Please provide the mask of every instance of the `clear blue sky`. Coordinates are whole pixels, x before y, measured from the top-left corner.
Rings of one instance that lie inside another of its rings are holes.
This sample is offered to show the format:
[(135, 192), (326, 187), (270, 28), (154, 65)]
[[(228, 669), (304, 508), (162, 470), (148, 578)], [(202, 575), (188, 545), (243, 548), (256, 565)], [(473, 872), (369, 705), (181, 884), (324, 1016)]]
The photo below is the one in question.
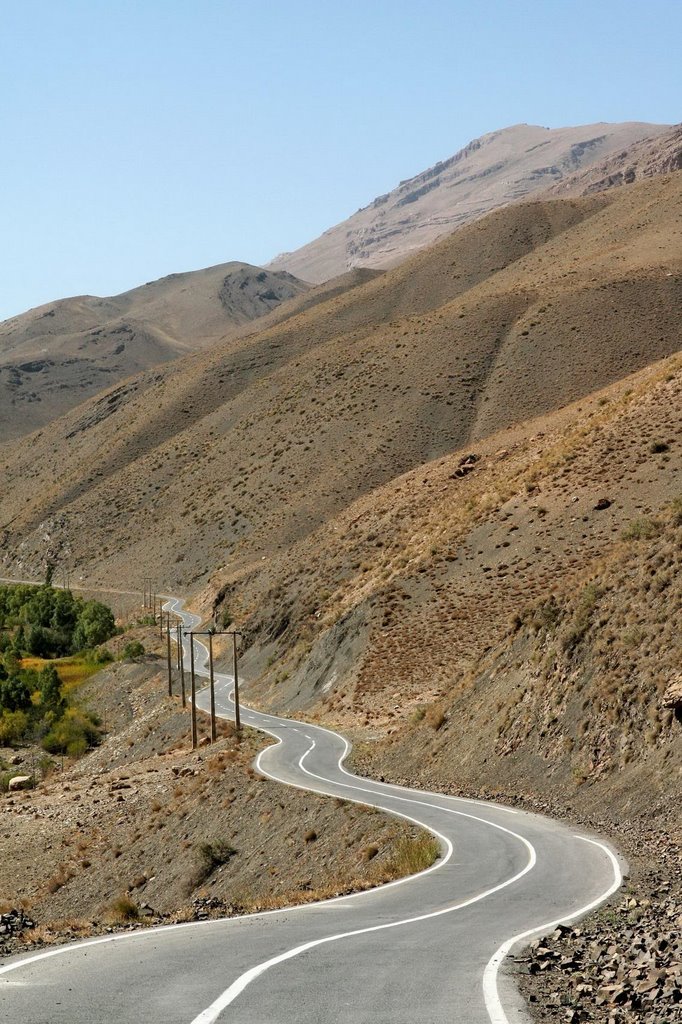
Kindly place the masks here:
[(237, 259), (261, 264), (282, 250), (294, 249), (406, 178), (450, 155), (477, 135), (522, 121), (556, 127), (598, 121), (644, 120), (661, 123), (680, 122), (682, 10), (681, 0), (488, 0), (409, 0), (41, 0), (0, 0), (1, 238), (0, 319), (55, 298), (78, 293), (112, 294), (165, 274)]

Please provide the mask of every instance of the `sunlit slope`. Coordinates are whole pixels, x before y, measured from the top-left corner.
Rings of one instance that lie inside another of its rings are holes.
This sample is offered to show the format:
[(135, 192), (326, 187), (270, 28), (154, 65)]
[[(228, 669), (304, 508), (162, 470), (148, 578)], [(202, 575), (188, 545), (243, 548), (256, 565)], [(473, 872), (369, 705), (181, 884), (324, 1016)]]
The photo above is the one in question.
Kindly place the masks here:
[(529, 417), (554, 410), (678, 349), (681, 292), (681, 175), (672, 175), (603, 196), (513, 206), (468, 226), (393, 270), (269, 325), (129, 380), (63, 417), (48, 430), (5, 448), (0, 518), (5, 565), (38, 571), (47, 555), (93, 574), (135, 584), (142, 571), (187, 588), (222, 564), (241, 565), (286, 550), (356, 500), (403, 473)]
[(218, 621), (235, 618), (248, 640), (244, 672), (253, 681), (250, 695), (272, 707), (316, 715), (355, 732), (355, 748), (376, 774), (414, 783), (553, 799), (618, 820), (624, 814), (654, 820), (665, 812), (679, 820), (679, 771), (682, 731), (664, 694), (679, 676), (680, 555), (682, 534), (682, 358), (677, 354), (554, 413), (524, 423), (414, 470), (360, 499), (307, 538), (263, 562), (241, 567), (226, 565), (209, 587)]

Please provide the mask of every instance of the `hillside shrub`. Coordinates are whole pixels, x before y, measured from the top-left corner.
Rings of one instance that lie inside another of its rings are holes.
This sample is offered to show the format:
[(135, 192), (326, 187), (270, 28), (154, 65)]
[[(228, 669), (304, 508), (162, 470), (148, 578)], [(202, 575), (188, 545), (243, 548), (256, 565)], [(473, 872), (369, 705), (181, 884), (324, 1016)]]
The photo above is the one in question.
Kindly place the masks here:
[(109, 663), (113, 661), (114, 657), (112, 653), (107, 647), (100, 646), (86, 652), (85, 659), (89, 664), (96, 665), (101, 665)]
[(132, 640), (125, 644), (120, 657), (124, 660), (135, 660), (145, 655), (145, 649), (143, 644), (138, 640)]
[(0, 715), (0, 743), (4, 746), (14, 746), (27, 736), (29, 728), (29, 716), (24, 710), (16, 710), (14, 711), (3, 711)]
[(197, 862), (194, 870), (189, 877), (186, 888), (188, 893), (201, 884), (219, 867), (228, 862), (234, 856), (239, 852), (224, 840), (219, 839), (200, 844), (196, 852)]
[(65, 754), (70, 757), (80, 757), (91, 747), (96, 745), (100, 738), (100, 732), (92, 716), (76, 708), (68, 708), (45, 736), (42, 741), (43, 749), (52, 754)]
[(646, 517), (640, 517), (629, 524), (624, 528), (621, 535), (622, 539), (627, 541), (640, 540), (648, 540), (652, 539), (658, 535), (661, 529), (661, 524), (656, 520)]

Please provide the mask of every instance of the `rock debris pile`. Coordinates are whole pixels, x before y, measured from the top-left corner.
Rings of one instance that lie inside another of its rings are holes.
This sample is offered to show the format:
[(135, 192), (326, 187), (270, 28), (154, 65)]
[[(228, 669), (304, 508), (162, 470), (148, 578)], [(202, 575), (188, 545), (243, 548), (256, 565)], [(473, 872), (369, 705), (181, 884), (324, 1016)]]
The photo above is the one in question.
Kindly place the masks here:
[(35, 922), (26, 915), (23, 910), (12, 909), (6, 913), (0, 914), (0, 955), (9, 951), (9, 940), (19, 935), (25, 930), (31, 929), (35, 927)]
[(682, 1021), (682, 907), (664, 883), (657, 899), (636, 899), (628, 896), (617, 906), (601, 913), (602, 922), (589, 928), (560, 926), (549, 936), (531, 943), (529, 955), (517, 959), (533, 977), (531, 998), (540, 1019), (566, 1021), (574, 1024), (584, 1021), (607, 1022), (611, 1024), (674, 1024)]

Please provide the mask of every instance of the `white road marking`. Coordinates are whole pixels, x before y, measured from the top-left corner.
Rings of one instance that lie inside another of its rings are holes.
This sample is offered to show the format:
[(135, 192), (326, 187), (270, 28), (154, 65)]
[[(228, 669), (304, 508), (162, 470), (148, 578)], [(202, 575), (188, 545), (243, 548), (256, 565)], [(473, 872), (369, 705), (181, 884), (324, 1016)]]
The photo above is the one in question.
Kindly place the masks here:
[[(469, 906), (517, 882), (534, 867), (537, 859), (535, 849), (527, 839), (502, 826), (467, 813), (418, 800), (386, 794), (391, 800), (431, 807), (438, 810), (472, 819), (511, 835), (525, 845), (529, 853), (528, 861), (524, 868), (509, 879), (466, 900), (432, 912), (388, 923), (331, 935), (299, 945), (248, 970), (233, 982), (225, 992), (193, 1020), (191, 1024), (214, 1024), (218, 1017), (244, 990), (253, 981), (270, 968), (282, 963), (318, 946), (343, 939), (409, 925), (445, 915)], [(375, 805), (425, 828), (440, 839), (447, 849), (446, 856), (422, 872), (388, 883), (379, 889), (383, 892), (388, 888), (413, 882), (420, 877), (444, 866), (452, 858), (453, 850), (451, 842), (443, 835), (420, 820), (381, 805)], [(299, 760), (298, 766), (309, 776), (344, 788), (371, 794), (376, 797), (377, 793), (359, 786), (333, 782), (307, 770), (303, 763), (315, 748), (316, 742), (307, 737), (312, 744)], [(261, 773), (276, 781), (284, 781), (264, 770), (260, 763), (261, 756), (267, 751), (261, 751), (256, 761), (256, 766)], [(359, 893), (336, 898), (325, 902), (332, 904), (339, 900), (347, 901), (367, 893)], [(327, 791), (286, 783), (300, 789), (330, 795)], [(348, 798), (350, 802), (365, 803), (353, 798)], [(282, 741), (280, 737), (275, 736), (279, 745)]]
[(500, 966), (514, 945), (535, 936), (548, 933), (560, 924), (565, 924), (587, 914), (609, 898), (622, 884), (622, 873), (617, 859), (611, 850), (603, 843), (580, 835), (574, 836), (603, 850), (610, 859), (614, 874), (614, 881), (604, 893), (590, 903), (568, 915), (516, 935), (504, 942), (493, 955), (486, 966), (483, 976), (483, 992), (485, 1004), (491, 1024), (509, 1024), (509, 1020), (502, 1005), (498, 988), (498, 975)]
[[(214, 1024), (221, 1012), (234, 1001), (250, 983), (270, 968), (284, 962), (318, 946), (347, 938), (396, 928), (439, 917), (470, 906), (512, 884), (524, 875), (535, 865), (535, 852), (528, 840), (522, 839), (531, 852), (528, 864), (514, 877), (466, 900), (432, 912), (397, 921), (344, 932), (309, 941), (253, 967), (244, 973), (217, 999), (193, 1020), (190, 1024)], [(410, 881), (419, 876), (412, 876), (400, 882)]]

